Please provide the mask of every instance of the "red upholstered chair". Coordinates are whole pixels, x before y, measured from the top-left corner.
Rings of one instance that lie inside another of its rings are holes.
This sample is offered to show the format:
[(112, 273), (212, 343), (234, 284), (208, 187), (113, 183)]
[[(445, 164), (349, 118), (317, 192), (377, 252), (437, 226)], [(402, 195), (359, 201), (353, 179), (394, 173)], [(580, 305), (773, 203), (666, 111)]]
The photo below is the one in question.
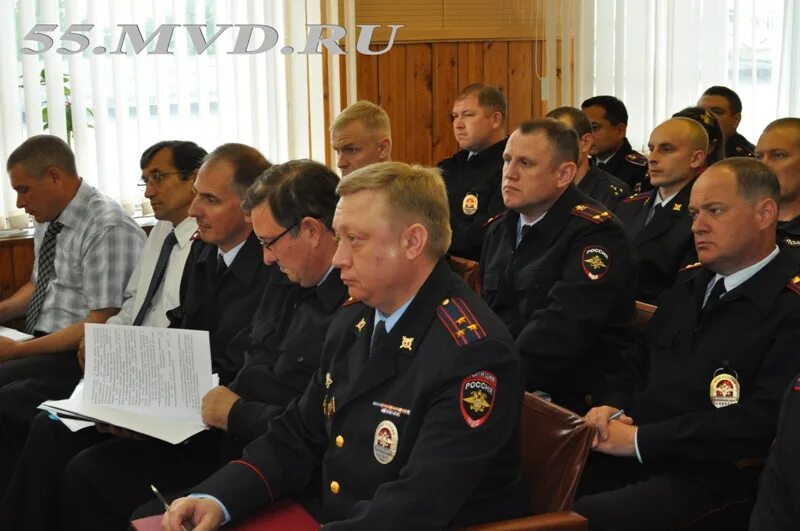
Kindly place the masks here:
[(578, 531), (587, 529), (588, 523), (586, 519), (570, 510), (572, 506), (579, 481), (590, 450), (595, 428), (587, 424), (583, 418), (568, 410), (526, 392), (521, 417), (520, 439), (523, 463), (523, 473), (531, 489), (531, 500), (534, 516), (468, 527), (467, 531), (523, 531), (546, 530)]

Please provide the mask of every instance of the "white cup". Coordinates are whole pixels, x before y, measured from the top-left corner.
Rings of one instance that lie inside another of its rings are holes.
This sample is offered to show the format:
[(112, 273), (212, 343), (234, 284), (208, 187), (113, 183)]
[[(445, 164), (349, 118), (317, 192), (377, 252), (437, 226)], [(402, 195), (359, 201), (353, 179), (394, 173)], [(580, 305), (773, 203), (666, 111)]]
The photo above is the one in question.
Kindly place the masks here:
[(23, 211), (19, 211), (14, 213), (8, 217), (8, 222), (9, 228), (16, 230), (25, 229), (29, 227), (30, 223), (30, 219), (28, 214)]
[(148, 216), (153, 215), (153, 210), (149, 199), (144, 199), (141, 204), (141, 209), (143, 217), (144, 216)]
[(133, 201), (128, 200), (124, 200), (121, 202), (121, 206), (129, 215), (133, 216), (135, 212), (135, 206), (133, 202)]

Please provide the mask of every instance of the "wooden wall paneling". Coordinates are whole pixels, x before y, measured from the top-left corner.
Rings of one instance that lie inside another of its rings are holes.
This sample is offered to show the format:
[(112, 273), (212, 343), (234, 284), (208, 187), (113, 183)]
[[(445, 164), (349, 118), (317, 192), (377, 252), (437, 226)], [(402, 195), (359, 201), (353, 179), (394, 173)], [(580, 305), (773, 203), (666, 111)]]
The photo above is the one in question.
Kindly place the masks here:
[(545, 45), (544, 41), (531, 41), (532, 53), (534, 60), (532, 68), (532, 80), (531, 105), (531, 118), (542, 118), (546, 113), (544, 104), (542, 101), (542, 80), (538, 78), (545, 73), (544, 67), (545, 55), (544, 51)]
[(34, 249), (32, 239), (28, 240), (21, 240), (12, 246), (12, 258), (14, 266), (14, 291), (22, 286), (30, 280), (34, 259)]
[(406, 64), (406, 46), (395, 45), (388, 53), (379, 56), (378, 67), (379, 103), (388, 114), (392, 125), (392, 136), (393, 144), (392, 155), (395, 160), (402, 161), (406, 159), (405, 141), (406, 133), (406, 96), (404, 92), (405, 88)]
[(509, 134), (520, 123), (531, 118), (533, 86), (533, 44), (530, 40), (521, 42), (513, 42), (509, 44), (508, 58), (509, 64), (508, 72), (509, 84), (507, 96), (508, 108), (507, 124)]
[[(359, 54), (357, 62), (357, 89), (358, 99), (362, 100), (367, 100), (377, 104), (379, 100), (379, 85), (378, 81), (379, 63), (379, 56)], [(379, 45), (372, 45), (369, 47), (373, 50), (379, 49)]]
[(0, 249), (0, 299), (4, 299), (11, 295), (14, 291), (14, 275), (12, 254), (10, 246), (2, 246)]
[(458, 42), (458, 91), (470, 84), (482, 82), (484, 76), (483, 43), (479, 42)]
[(487, 85), (498, 87), (507, 98), (508, 94), (509, 73), (508, 68), (509, 56), (508, 52), (509, 48), (509, 43), (504, 41), (491, 41), (483, 44), (483, 59), (484, 63), (483, 68), (483, 83)]
[(406, 153), (405, 162), (428, 165), (432, 164), (432, 84), (432, 44), (408, 44), (406, 50), (406, 118), (407, 130), (405, 135), (406, 143)]
[(450, 156), (458, 150), (458, 146), (453, 135), (451, 114), (456, 95), (460, 89), (458, 85), (458, 45), (454, 43), (433, 43), (432, 48), (433, 61), (432, 84), (432, 144), (433, 151), (432, 160), (434, 164), (443, 159)]

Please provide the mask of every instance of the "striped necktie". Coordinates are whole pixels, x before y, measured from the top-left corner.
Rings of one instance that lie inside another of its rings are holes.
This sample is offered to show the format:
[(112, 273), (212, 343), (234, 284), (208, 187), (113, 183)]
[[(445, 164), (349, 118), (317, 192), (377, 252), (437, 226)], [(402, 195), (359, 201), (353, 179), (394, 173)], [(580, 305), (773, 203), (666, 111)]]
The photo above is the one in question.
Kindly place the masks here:
[(55, 260), (57, 237), (64, 225), (55, 219), (49, 225), (45, 233), (40, 249), (38, 260), (38, 272), (36, 284), (26, 315), (25, 325), (26, 331), (30, 334), (34, 333), (46, 295), (46, 291), (49, 283), (55, 272), (54, 264)]

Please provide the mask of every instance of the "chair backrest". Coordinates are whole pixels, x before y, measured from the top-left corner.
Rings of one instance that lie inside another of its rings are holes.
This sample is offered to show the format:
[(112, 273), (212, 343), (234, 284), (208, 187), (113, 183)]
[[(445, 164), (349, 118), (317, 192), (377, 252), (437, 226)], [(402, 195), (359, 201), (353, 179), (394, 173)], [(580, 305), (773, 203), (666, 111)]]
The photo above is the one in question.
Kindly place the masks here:
[(447, 255), (446, 259), (452, 271), (461, 277), (472, 290), (479, 295), (481, 295), (481, 289), (479, 263), (475, 261), (451, 255)]
[(538, 397), (526, 392), (521, 415), (520, 437), (524, 474), (531, 489), (531, 501), (534, 514), (570, 510), (573, 504), (575, 493), (590, 450), (595, 428), (586, 423), (584, 419), (575, 413)]
[(636, 301), (637, 319), (637, 329), (642, 332), (647, 326), (650, 320), (655, 312), (657, 307), (651, 304), (645, 303), (640, 301)]

